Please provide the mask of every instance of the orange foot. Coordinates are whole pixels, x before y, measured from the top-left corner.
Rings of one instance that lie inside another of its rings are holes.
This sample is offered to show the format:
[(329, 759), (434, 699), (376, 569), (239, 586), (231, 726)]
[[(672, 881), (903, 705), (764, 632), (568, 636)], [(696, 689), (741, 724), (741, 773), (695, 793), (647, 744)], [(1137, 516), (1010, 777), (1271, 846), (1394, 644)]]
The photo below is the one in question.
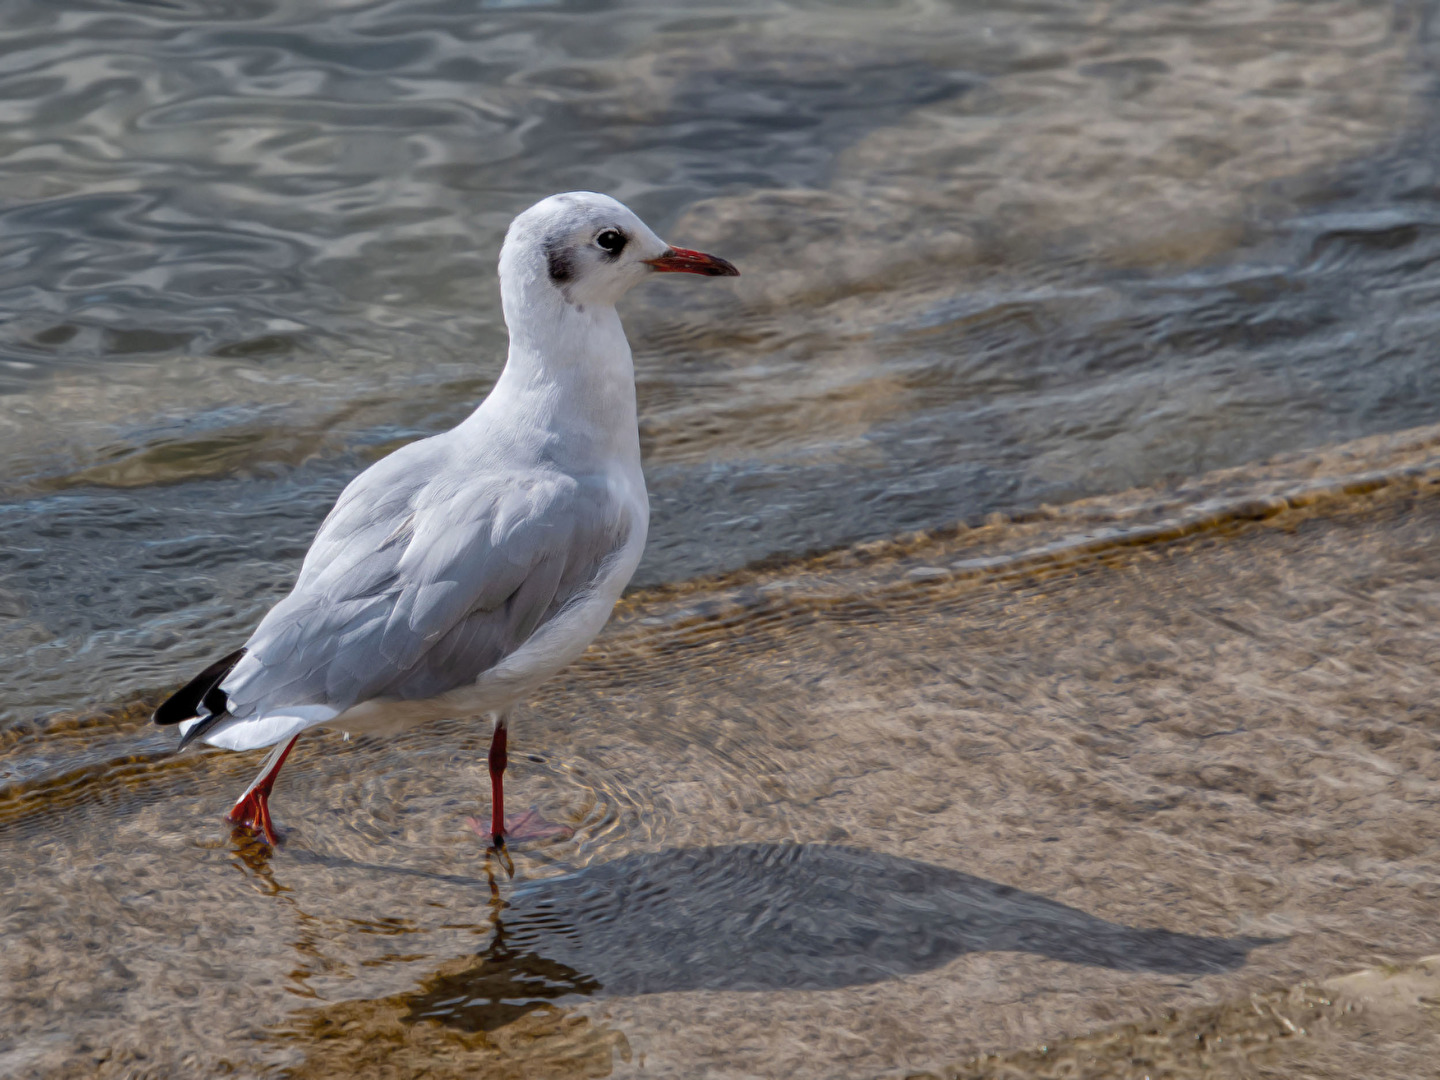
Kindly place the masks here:
[(468, 818), (467, 822), (473, 831), (483, 839), (495, 845), (558, 838), (568, 838), (574, 835), (574, 828), (551, 822), (541, 816), (537, 809), (533, 807), (522, 814), (505, 816), (503, 834), (496, 838), (487, 824), (475, 818)]
[(231, 824), (262, 836), (264, 840), (272, 846), (279, 845), (279, 838), (269, 813), (267, 793), (258, 788), (245, 794), (226, 815), (226, 820)]

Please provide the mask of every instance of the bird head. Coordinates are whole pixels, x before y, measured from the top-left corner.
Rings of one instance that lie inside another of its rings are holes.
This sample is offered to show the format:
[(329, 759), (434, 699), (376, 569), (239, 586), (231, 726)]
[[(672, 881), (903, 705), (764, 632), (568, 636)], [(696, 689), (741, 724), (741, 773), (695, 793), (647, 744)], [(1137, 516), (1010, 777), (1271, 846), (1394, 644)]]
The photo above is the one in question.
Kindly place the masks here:
[(609, 196), (591, 192), (568, 192), (548, 197), (520, 214), (510, 226), (500, 257), (501, 288), (552, 289), (567, 303), (579, 307), (614, 304), (630, 289), (657, 272), (693, 273), (708, 276), (737, 276), (739, 271), (723, 258), (667, 245), (627, 207)]

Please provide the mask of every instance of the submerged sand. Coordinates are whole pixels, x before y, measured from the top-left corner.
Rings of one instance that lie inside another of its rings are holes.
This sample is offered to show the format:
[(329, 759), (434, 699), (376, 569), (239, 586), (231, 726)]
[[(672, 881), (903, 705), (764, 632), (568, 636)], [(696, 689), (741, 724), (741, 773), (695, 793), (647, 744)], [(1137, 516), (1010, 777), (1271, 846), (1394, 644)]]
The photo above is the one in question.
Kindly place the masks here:
[[(380, 743), (320, 734), (302, 743), (275, 796), (286, 841), (277, 852), (230, 835), (218, 817), (256, 763), (242, 755), (123, 754), (144, 731), (143, 702), (102, 717), (57, 718), (10, 736), (0, 753), (15, 779), (0, 791), (0, 892), (15, 900), (0, 922), (0, 1071), (17, 1076), (976, 1076), (1422, 1076), (1434, 1060), (1428, 965), (1379, 990), (1384, 973), (1440, 952), (1437, 664), (1440, 630), (1440, 429), (1429, 428), (965, 529), (945, 530), (630, 597), (598, 646), (532, 706), (514, 735), (516, 796), (578, 826), (575, 840), (517, 851), (512, 881), (463, 825), (484, 803), (484, 726), (451, 724)], [(1373, 970), (1361, 989), (1328, 981), (1360, 967)]]

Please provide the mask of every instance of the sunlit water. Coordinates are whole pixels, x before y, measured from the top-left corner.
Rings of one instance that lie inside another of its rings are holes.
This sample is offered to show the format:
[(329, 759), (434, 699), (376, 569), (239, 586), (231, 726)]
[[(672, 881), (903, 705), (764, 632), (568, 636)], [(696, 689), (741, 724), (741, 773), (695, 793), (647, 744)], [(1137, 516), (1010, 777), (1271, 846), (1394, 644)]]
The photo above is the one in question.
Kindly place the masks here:
[[(941, 1062), (1313, 970), (1422, 952), (1440, 885), (1405, 835), (1432, 766), (1424, 674), (1433, 620), (1433, 433), (1358, 445), (1274, 472), (1256, 462), (1440, 421), (1440, 225), (1431, 7), (1358, 3), (1084, 4), (124, 3), (14, 3), (0, 20), (0, 868), (1, 1072), (63, 1075), (353, 1070), (434, 1064), (540, 1074), (866, 1075)], [(544, 194), (577, 187), (616, 194), (676, 243), (717, 251), (742, 267), (738, 281), (656, 281), (627, 300), (652, 508), (651, 543), (617, 627), (519, 721), (514, 750), (516, 795), (577, 827), (575, 838), (518, 852), (512, 882), (464, 824), (484, 808), (483, 725), (447, 724), (386, 743), (313, 735), (287, 768), (274, 804), (288, 838), (275, 854), (233, 840), (218, 817), (256, 765), (247, 755), (169, 753), (172, 738), (145, 725), (146, 703), (237, 643), (289, 584), (317, 523), (350, 475), (394, 446), (457, 422), (486, 392), (505, 354), (493, 266), (509, 218)], [(1337, 866), (1381, 890), (1322, 917)], [(1316, 755), (1332, 754), (1354, 775), (1306, 803)], [(1284, 530), (1243, 523), (1282, 491)], [(1310, 516), (1307, 482), (1338, 499), (1335, 519)], [(1374, 822), (1370, 847), (1314, 854)], [(1385, 671), (1391, 698), (1345, 697)], [(1125, 560), (1095, 555), (1124, 532)]]

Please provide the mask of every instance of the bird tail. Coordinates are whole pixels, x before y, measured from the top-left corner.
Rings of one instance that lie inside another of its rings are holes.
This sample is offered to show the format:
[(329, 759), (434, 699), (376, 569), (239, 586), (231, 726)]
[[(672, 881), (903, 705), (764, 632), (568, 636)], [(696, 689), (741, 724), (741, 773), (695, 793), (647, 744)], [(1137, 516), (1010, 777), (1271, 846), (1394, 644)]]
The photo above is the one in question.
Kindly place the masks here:
[(247, 651), (241, 648), (210, 665), (158, 707), (153, 715), (153, 722), (162, 725), (187, 724), (182, 730), (181, 749), (210, 729), (227, 716), (228, 699), (220, 685)]

